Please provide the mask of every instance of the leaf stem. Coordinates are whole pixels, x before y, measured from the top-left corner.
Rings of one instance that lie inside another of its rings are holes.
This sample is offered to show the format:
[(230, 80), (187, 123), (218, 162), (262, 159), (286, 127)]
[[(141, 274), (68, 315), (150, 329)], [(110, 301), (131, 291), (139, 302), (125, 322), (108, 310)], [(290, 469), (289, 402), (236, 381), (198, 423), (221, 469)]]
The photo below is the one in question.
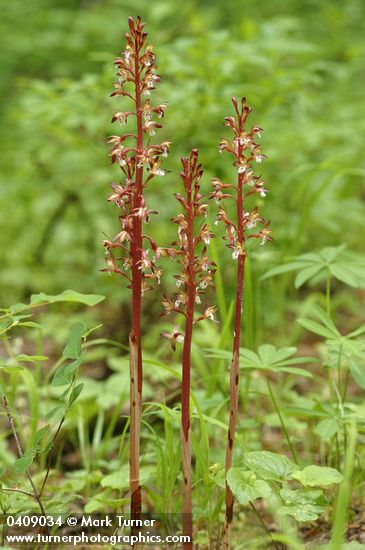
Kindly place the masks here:
[(291, 441), (290, 437), (283, 418), (272, 388), (269, 378), (267, 376), (266, 381), (271, 400), (278, 415), (282, 430), (284, 434), (286, 439), (293, 458), (296, 464), (299, 465), (299, 461), (297, 453), (295, 448)]

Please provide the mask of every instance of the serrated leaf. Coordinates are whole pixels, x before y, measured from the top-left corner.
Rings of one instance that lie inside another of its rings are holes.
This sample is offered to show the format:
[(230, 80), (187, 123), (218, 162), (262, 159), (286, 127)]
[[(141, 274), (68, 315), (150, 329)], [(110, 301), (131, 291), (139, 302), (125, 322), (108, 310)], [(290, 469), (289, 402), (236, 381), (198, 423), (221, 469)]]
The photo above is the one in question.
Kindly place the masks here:
[(45, 303), (68, 302), (82, 303), (83, 305), (93, 306), (99, 303), (105, 299), (105, 297), (101, 295), (88, 294), (84, 294), (71, 290), (66, 290), (60, 294), (56, 295), (48, 295), (44, 293), (35, 294), (31, 296), (31, 305), (39, 305)]
[(298, 521), (303, 522), (316, 520), (325, 510), (328, 501), (320, 490), (305, 490), (301, 489), (299, 490), (281, 489), (280, 495), (285, 504), (277, 510), (278, 515), (289, 515)]
[(292, 473), (291, 477), (296, 480), (300, 482), (303, 486), (314, 487), (318, 487), (327, 486), (340, 483), (343, 479), (342, 474), (333, 468), (314, 465), (311, 465), (304, 468), (303, 470)]
[(298, 466), (296, 465), (285, 456), (268, 451), (253, 451), (244, 455), (244, 464), (258, 476), (266, 480), (274, 480), (281, 481), (287, 478), (289, 475), (298, 470)]
[(227, 472), (227, 482), (232, 492), (240, 503), (244, 505), (250, 502), (252, 502), (260, 498), (268, 498), (271, 493), (271, 488), (269, 484), (262, 480), (256, 478), (256, 475), (250, 471), (246, 471), (241, 468), (233, 467)]

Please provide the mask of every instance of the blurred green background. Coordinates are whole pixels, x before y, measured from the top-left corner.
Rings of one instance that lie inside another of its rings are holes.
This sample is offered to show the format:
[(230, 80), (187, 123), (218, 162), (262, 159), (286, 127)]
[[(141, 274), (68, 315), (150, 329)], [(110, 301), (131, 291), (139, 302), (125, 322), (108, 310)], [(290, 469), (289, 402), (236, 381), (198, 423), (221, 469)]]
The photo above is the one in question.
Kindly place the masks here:
[[(357, 252), (362, 250), (365, 235), (364, 188), (365, 84), (364, 0), (301, 0), (272, 0), (264, 3), (252, 0), (149, 1), (97, 0), (33, 0), (29, 2), (0, 0), (1, 139), (0, 302), (3, 307), (25, 299), (33, 292), (58, 293), (66, 288), (107, 295), (104, 317), (111, 330), (121, 323), (128, 326), (128, 292), (123, 281), (100, 272), (104, 265), (102, 239), (117, 232), (117, 211), (106, 201), (110, 181), (119, 177), (117, 169), (109, 164), (107, 137), (116, 130), (109, 125), (112, 112), (125, 109), (121, 100), (109, 97), (114, 79), (114, 58), (124, 46), (123, 34), (127, 29), (127, 16), (140, 14), (147, 24), (150, 40), (154, 43), (162, 81), (153, 99), (167, 101), (170, 105), (157, 139), (173, 141), (172, 151), (164, 166), (172, 172), (165, 178), (156, 178), (147, 190), (147, 201), (161, 212), (150, 223), (150, 231), (162, 246), (175, 238), (176, 227), (169, 221), (179, 208), (171, 193), (179, 189), (179, 157), (197, 146), (206, 169), (202, 188), (208, 192), (210, 176), (229, 177), (233, 174), (230, 159), (217, 153), (220, 137), (227, 134), (222, 125), (223, 117), (232, 113), (230, 97), (245, 95), (254, 109), (250, 120), (264, 128), (262, 143), (268, 158), (261, 169), (271, 191), (261, 206), (265, 217), (270, 218), (275, 242), (252, 253), (251, 269), (256, 302), (255, 312), (256, 336), (276, 328), (284, 310), (296, 309), (301, 300), (288, 277), (259, 282), (259, 276), (271, 267), (297, 254), (343, 243)], [(217, 238), (216, 253), (228, 267), (223, 272), (227, 304), (234, 291), (233, 263), (221, 240)], [(152, 294), (146, 299), (147, 318), (159, 309), (158, 299)], [(337, 300), (352, 300), (346, 290)], [(162, 286), (172, 286), (172, 278), (166, 277)], [(294, 298), (290, 304), (283, 296)]]

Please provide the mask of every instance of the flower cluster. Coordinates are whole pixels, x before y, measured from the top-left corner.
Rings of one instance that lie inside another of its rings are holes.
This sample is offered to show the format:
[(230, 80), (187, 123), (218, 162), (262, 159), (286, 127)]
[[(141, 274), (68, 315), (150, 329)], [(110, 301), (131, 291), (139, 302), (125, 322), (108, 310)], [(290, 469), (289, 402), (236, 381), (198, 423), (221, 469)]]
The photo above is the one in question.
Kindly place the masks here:
[[(208, 205), (203, 201), (203, 196), (200, 192), (200, 180), (203, 173), (201, 165), (198, 161), (198, 151), (194, 148), (188, 158), (182, 158), (182, 170), (180, 174), (184, 185), (185, 194), (175, 193), (176, 198), (182, 206), (183, 211), (172, 221), (178, 225), (178, 241), (173, 243), (173, 248), (165, 249), (163, 253), (176, 261), (180, 264), (181, 270), (179, 274), (175, 275), (177, 291), (175, 295), (171, 298), (165, 295), (162, 302), (165, 315), (174, 312), (182, 314), (187, 320), (189, 319), (195, 324), (205, 319), (215, 320), (216, 307), (212, 306), (205, 306), (202, 313), (194, 319), (194, 306), (202, 303), (202, 296), (208, 288), (213, 286), (213, 278), (215, 271), (215, 264), (208, 259), (207, 252), (207, 247), (214, 236), (205, 220), (207, 216)], [(182, 342), (184, 337), (177, 327), (171, 334), (163, 333), (171, 342), (174, 350), (176, 342)]]
[[(162, 159), (168, 155), (170, 142), (144, 145), (144, 136), (154, 136), (161, 125), (157, 120), (163, 118), (167, 105), (163, 103), (153, 107), (150, 100), (150, 94), (160, 80), (157, 69), (152, 45), (146, 43), (147, 35), (144, 31), (144, 25), (139, 17), (134, 21), (130, 16), (128, 20), (130, 32), (125, 34), (126, 48), (116, 60), (117, 80), (112, 96), (122, 96), (130, 98), (134, 104), (133, 110), (115, 113), (112, 118), (112, 122), (118, 122), (124, 126), (132, 116), (136, 119), (136, 133), (126, 133), (122, 135), (112, 135), (109, 141), (112, 145), (111, 154), (112, 163), (117, 163), (123, 175), (123, 183), (112, 183), (112, 192), (108, 200), (116, 205), (121, 211), (119, 218), (121, 229), (113, 239), (104, 241), (107, 265), (106, 272), (117, 273), (125, 277), (133, 284), (133, 277), (128, 272), (134, 269), (139, 271), (142, 278), (141, 293), (150, 288), (147, 283), (148, 279), (160, 280), (161, 270), (155, 265), (159, 255), (157, 247), (151, 237), (142, 234), (141, 229), (143, 223), (148, 223), (150, 215), (157, 212), (148, 208), (143, 195), (143, 191), (149, 181), (156, 176), (163, 176), (167, 173), (162, 167)], [(142, 245), (147, 242), (147, 247)]]
[[(262, 245), (272, 240), (269, 224), (260, 216), (257, 206), (250, 211), (245, 211), (244, 205), (245, 201), (249, 196), (257, 194), (263, 199), (269, 191), (265, 186), (265, 181), (259, 176), (254, 175), (253, 162), (260, 163), (266, 156), (262, 153), (260, 145), (255, 140), (261, 136), (262, 129), (256, 125), (249, 129), (245, 129), (247, 119), (252, 109), (246, 105), (246, 98), (242, 98), (240, 107), (235, 96), (232, 100), (237, 117), (225, 117), (225, 125), (231, 128), (233, 135), (232, 139), (223, 138), (220, 143), (219, 148), (220, 153), (226, 151), (234, 156), (234, 165), (237, 171), (237, 183), (233, 184), (224, 183), (216, 177), (211, 182), (214, 190), (209, 197), (216, 201), (220, 206), (216, 224), (223, 222), (225, 226), (227, 246), (232, 249), (232, 258), (236, 259), (246, 255), (245, 244), (246, 240), (252, 238), (260, 238)], [(238, 216), (236, 224), (229, 218), (226, 207), (220, 203), (225, 199), (231, 199), (236, 203)], [(252, 229), (256, 230), (250, 233)]]

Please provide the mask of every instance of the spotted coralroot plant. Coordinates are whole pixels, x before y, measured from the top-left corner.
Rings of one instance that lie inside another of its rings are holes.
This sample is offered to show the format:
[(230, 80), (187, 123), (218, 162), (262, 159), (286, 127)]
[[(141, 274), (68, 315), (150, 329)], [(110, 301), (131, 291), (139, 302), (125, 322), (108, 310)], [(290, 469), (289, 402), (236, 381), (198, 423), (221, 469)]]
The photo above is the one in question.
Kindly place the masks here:
[(182, 270), (176, 277), (177, 294), (172, 298), (164, 295), (163, 304), (166, 314), (177, 313), (183, 316), (185, 322), (185, 326), (182, 333), (177, 326), (171, 334), (163, 333), (170, 341), (174, 350), (177, 342), (183, 343), (182, 362), (181, 423), (183, 482), (183, 534), (190, 536), (190, 543), (185, 543), (183, 548), (192, 548), (193, 535), (192, 530), (192, 489), (190, 421), (191, 350), (193, 331), (193, 326), (204, 319), (215, 320), (214, 316), (216, 308), (212, 306), (203, 306), (203, 313), (195, 315), (195, 308), (202, 303), (201, 297), (205, 292), (207, 288), (213, 286), (213, 278), (216, 266), (207, 257), (207, 247), (214, 236), (205, 220), (207, 213), (207, 204), (203, 202), (203, 197), (200, 191), (200, 180), (203, 173), (201, 165), (198, 161), (198, 151), (194, 149), (188, 158), (182, 158), (182, 167), (181, 176), (184, 186), (184, 196), (178, 193), (174, 194), (184, 210), (173, 220), (178, 226), (178, 241), (173, 244), (173, 248), (166, 249), (168, 256), (178, 262)]
[[(257, 206), (250, 210), (246, 205), (250, 196), (257, 195), (264, 198), (268, 191), (265, 187), (265, 183), (260, 176), (254, 175), (252, 164), (255, 162), (260, 163), (265, 158), (259, 145), (254, 141), (261, 136), (261, 128), (254, 126), (249, 129), (245, 129), (247, 119), (252, 109), (246, 105), (246, 98), (241, 99), (240, 105), (235, 97), (232, 100), (237, 117), (225, 117), (225, 125), (231, 128), (233, 135), (233, 139), (222, 138), (219, 148), (220, 152), (227, 152), (233, 155), (237, 175), (235, 183), (224, 183), (216, 178), (212, 180), (214, 190), (210, 197), (215, 199), (221, 205), (216, 223), (223, 222), (225, 226), (225, 238), (228, 246), (232, 251), (232, 258), (237, 261), (237, 272), (233, 348), (232, 360), (230, 370), (230, 408), (228, 437), (227, 441), (225, 466), (226, 472), (231, 468), (238, 413), (239, 369), (240, 337), (242, 313), (245, 261), (247, 254), (246, 244), (249, 239), (260, 239), (262, 245), (271, 240), (269, 225), (260, 215)], [(230, 548), (230, 535), (233, 516), (234, 496), (226, 483), (226, 510), (223, 540), (224, 548)], [(235, 206), (235, 213), (234, 220), (230, 218), (224, 203), (226, 199), (232, 200)]]
[(150, 95), (161, 78), (156, 72), (155, 56), (152, 45), (146, 43), (147, 35), (144, 31), (144, 25), (139, 17), (135, 20), (128, 18), (130, 32), (125, 34), (126, 43), (125, 51), (115, 60), (118, 82), (114, 85), (115, 91), (110, 95), (127, 98), (131, 101), (131, 110), (115, 113), (111, 121), (125, 125), (129, 119), (135, 118), (135, 132), (112, 136), (109, 141), (112, 145), (111, 156), (112, 162), (119, 164), (123, 177), (123, 183), (112, 183), (113, 192), (109, 198), (120, 210), (120, 232), (111, 240), (104, 241), (107, 263), (106, 272), (119, 274), (128, 280), (128, 286), (132, 291), (132, 325), (129, 339), (130, 353), (130, 477), (131, 509), (132, 519), (141, 513), (141, 489), (139, 479), (140, 434), (142, 407), (142, 364), (141, 341), (141, 299), (144, 292), (150, 288), (149, 281), (160, 278), (160, 269), (155, 265), (158, 258), (158, 249), (151, 237), (143, 234), (143, 224), (148, 223), (150, 214), (157, 212), (148, 209), (144, 195), (144, 191), (148, 182), (155, 176), (165, 176), (165, 171), (161, 166), (161, 159), (168, 154), (169, 146), (167, 142), (157, 145), (149, 144), (149, 136), (154, 136), (156, 129), (161, 128), (161, 124), (154, 119), (163, 117), (166, 107), (165, 103), (153, 107), (150, 101)]

